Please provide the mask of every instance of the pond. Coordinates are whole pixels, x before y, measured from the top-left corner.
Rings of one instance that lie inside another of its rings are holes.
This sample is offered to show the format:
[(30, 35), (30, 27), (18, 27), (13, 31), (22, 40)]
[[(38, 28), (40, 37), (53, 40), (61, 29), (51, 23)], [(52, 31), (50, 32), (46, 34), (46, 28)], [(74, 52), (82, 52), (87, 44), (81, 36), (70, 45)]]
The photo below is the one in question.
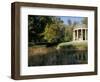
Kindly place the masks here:
[(71, 65), (74, 64), (72, 65), (77, 64), (87, 64), (88, 62), (88, 55), (87, 50), (70, 50), (72, 51), (64, 50), (55, 50), (55, 51), (44, 54), (40, 53), (42, 54), (33, 55), (29, 55), (28, 58), (28, 66), (42, 66), (57, 65)]

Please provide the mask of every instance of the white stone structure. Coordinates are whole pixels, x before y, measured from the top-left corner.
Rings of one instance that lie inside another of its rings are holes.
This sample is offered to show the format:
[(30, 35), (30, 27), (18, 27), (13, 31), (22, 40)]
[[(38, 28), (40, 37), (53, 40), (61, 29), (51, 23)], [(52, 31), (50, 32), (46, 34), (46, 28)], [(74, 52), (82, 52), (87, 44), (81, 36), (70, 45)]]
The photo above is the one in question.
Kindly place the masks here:
[(85, 24), (81, 24), (83, 25), (76, 25), (73, 30), (73, 41), (86, 41), (88, 38), (88, 29)]

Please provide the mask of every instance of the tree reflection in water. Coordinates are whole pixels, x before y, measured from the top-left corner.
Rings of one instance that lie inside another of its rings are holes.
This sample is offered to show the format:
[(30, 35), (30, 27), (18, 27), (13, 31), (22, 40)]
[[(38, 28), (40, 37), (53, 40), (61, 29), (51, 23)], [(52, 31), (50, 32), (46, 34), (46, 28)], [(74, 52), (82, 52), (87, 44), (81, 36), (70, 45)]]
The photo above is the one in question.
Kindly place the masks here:
[(56, 49), (56, 51), (51, 53), (45, 54), (39, 55), (41, 54), (37, 55), (39, 54), (35, 55), (30, 55), (28, 58), (28, 66), (41, 66), (56, 65), (64, 65), (79, 64), (87, 64), (88, 62), (88, 54), (86, 50), (83, 50), (79, 51), (81, 50), (77, 51), (79, 50), (70, 51), (66, 50), (62, 50), (58, 51)]

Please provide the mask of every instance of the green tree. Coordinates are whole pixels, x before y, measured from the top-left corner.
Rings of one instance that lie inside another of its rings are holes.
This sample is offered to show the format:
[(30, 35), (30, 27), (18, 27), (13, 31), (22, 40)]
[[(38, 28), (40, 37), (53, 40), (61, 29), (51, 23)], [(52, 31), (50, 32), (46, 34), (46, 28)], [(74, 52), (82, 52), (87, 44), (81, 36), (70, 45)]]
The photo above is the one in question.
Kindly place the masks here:
[(66, 26), (65, 30), (65, 34), (64, 41), (68, 42), (71, 41), (72, 41), (73, 35), (73, 27), (71, 26)]
[(64, 35), (63, 26), (63, 22), (59, 17), (53, 16), (39, 16), (29, 15), (28, 18), (28, 33), (29, 37), (28, 38), (29, 42), (34, 42), (32, 41), (38, 42), (36, 41), (41, 41), (46, 40), (44, 41), (51, 42), (62, 41), (61, 36)]
[(64, 29), (62, 24), (60, 23), (56, 23), (54, 24), (49, 24), (51, 25), (48, 24), (45, 29), (43, 35), (44, 35), (44, 39), (48, 41), (49, 43), (54, 42), (61, 42), (63, 40), (64, 34)]
[(87, 17), (84, 17), (82, 21), (82, 24), (88, 25), (88, 21)]
[(70, 19), (66, 22), (68, 23), (65, 27), (65, 32), (64, 41), (67, 42), (72, 41), (73, 37), (73, 29), (76, 24), (77, 26), (77, 22), (76, 21), (72, 22)]
[(36, 41), (34, 42), (39, 41), (41, 41), (43, 37), (44, 36), (40, 36), (40, 35), (44, 30), (47, 24), (49, 24), (53, 22), (52, 19), (52, 17), (48, 16), (39, 16), (29, 15), (28, 18), (28, 37), (29, 35), (28, 40), (29, 42)]

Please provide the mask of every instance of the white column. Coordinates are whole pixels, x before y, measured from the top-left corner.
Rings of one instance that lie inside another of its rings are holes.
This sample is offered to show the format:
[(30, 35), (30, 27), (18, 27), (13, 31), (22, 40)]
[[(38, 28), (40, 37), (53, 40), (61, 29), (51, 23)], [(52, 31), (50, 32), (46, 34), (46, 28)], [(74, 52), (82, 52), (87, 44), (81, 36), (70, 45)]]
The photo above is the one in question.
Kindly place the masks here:
[(77, 41), (78, 39), (78, 29), (76, 30), (77, 32)]
[(85, 40), (87, 40), (86, 37), (87, 37), (86, 34), (87, 36), (86, 30), (85, 28)]
[(86, 40), (88, 40), (88, 29), (86, 29)]
[(86, 34), (87, 32), (86, 36), (88, 41), (88, 29), (86, 29)]
[(75, 30), (75, 40), (77, 40), (77, 30)]

